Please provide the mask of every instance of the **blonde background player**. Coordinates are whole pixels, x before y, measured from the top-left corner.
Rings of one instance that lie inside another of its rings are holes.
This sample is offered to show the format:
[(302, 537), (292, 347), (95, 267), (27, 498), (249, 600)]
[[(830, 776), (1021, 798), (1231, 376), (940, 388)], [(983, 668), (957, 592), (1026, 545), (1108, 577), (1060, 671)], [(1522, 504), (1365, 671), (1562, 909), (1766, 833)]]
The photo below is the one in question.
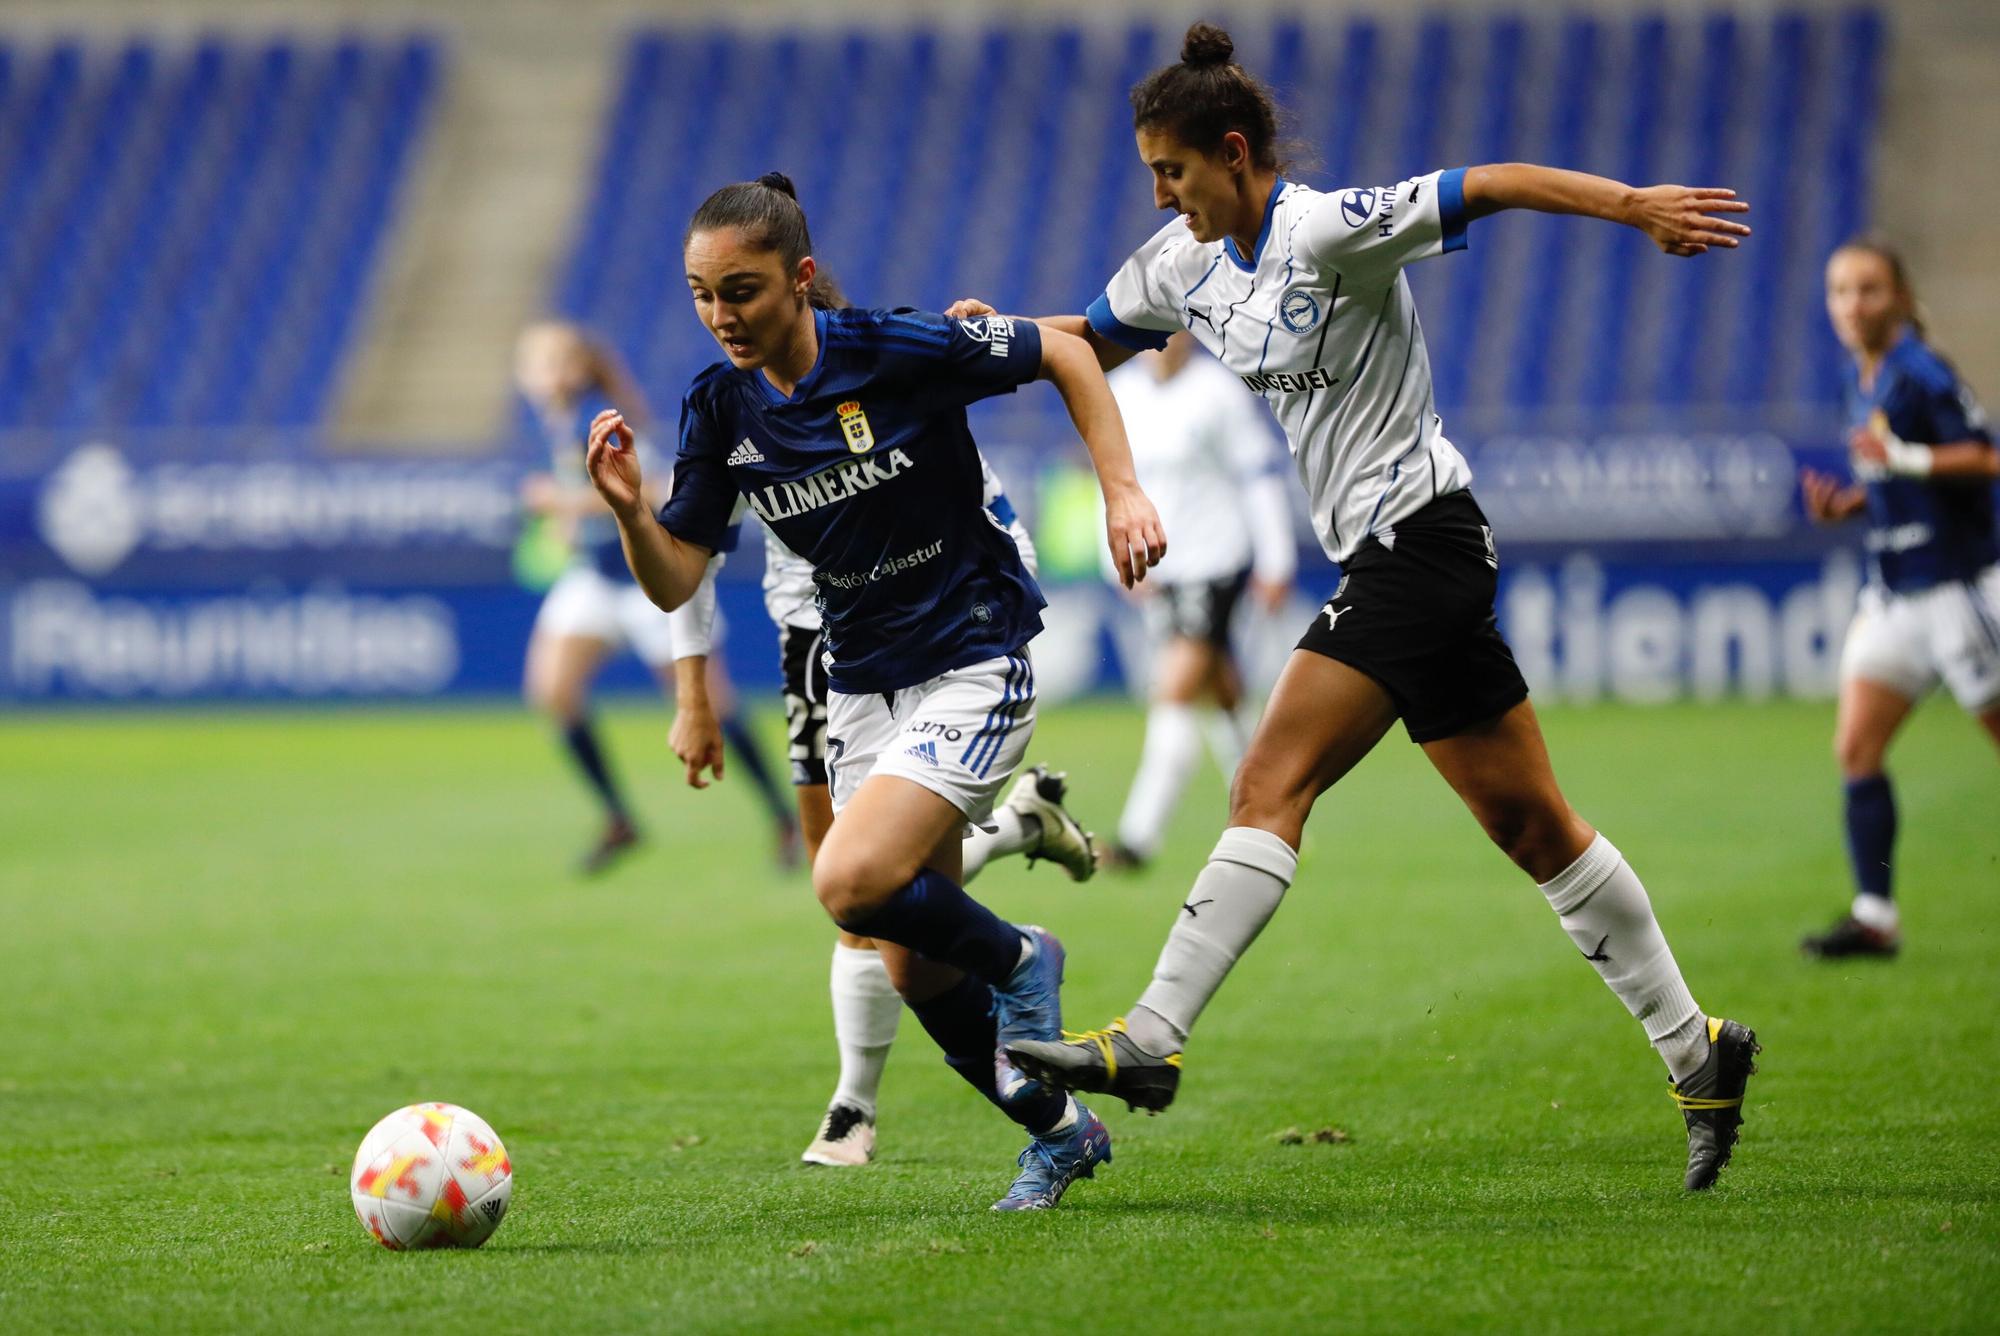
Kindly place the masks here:
[[(720, 705), (717, 749), (724, 733), (758, 789), (770, 818), (779, 861), (797, 861), (797, 826), (764, 765), (758, 745), (738, 717), (720, 657), (712, 652), (712, 626), (691, 616), (664, 613), (645, 596), (626, 567), (611, 512), (589, 483), (583, 466), (587, 425), (598, 412), (614, 406), (643, 428), (650, 415), (615, 355), (574, 324), (550, 320), (527, 327), (517, 340), (515, 380), (548, 452), (550, 467), (523, 480), (523, 507), (550, 525), (571, 558), (544, 598), (530, 636), (524, 669), (524, 694), (549, 719), (603, 812), (599, 833), (579, 864), (585, 874), (600, 872), (640, 841), (640, 833), (591, 715), (591, 686), (611, 655), (627, 647), (647, 666), (667, 696), (697, 696)], [(687, 725), (677, 717), (675, 733)]]
[(1148, 675), (1149, 706), (1141, 758), (1120, 819), (1117, 840), (1104, 851), (1106, 866), (1135, 868), (1155, 855), (1177, 804), (1200, 764), (1203, 736), (1224, 776), (1234, 775), (1255, 720), (1242, 717), (1244, 682), (1231, 645), (1231, 626), (1246, 589), (1267, 612), (1279, 609), (1290, 592), (1297, 556), (1283, 478), (1285, 455), (1264, 405), (1184, 332), (1113, 372), (1109, 378), (1130, 438), (1140, 481), (1176, 542), (1172, 554), (1134, 594), (1143, 609), (1152, 655)]
[(1890, 745), (1915, 704), (1939, 684), (2000, 744), (2000, 541), (1996, 540), (1993, 480), (2000, 467), (1984, 412), (1952, 368), (1926, 341), (1913, 287), (1900, 255), (1882, 239), (1862, 238), (1839, 247), (1826, 266), (1828, 316), (1849, 358), (1845, 383), (1854, 483), (1806, 470), (1801, 480), (1807, 513), (1822, 524), (1866, 516), (1871, 575), (1844, 645), (1834, 749), (1844, 784), (1844, 823), (1855, 888), (1850, 910), (1824, 932), (1805, 937), (1802, 949), (1818, 957), (1894, 956), (1900, 947), (1900, 918), (1892, 892), (1897, 812), (1885, 761)]
[[(1087, 337), (1108, 366), (1185, 328), (1273, 407), (1288, 437), (1320, 541), (1344, 577), (1285, 665), (1231, 791), (1229, 824), (1179, 912), (1148, 987), (1129, 1017), (1071, 1043), (1013, 1042), (1005, 1050), (1021, 1071), (1077, 1089), (1108, 1090), (1147, 1108), (1165, 1108), (1179, 1084), (1183, 1047), (1201, 1011), (1276, 909), (1294, 876), (1301, 833), (1314, 804), (1401, 719), (1408, 733), (1502, 851), (1538, 884), (1571, 940), (1638, 1022), (1667, 1067), (1687, 1132), (1686, 1188), (1707, 1189), (1732, 1154), (1756, 1041), (1746, 1027), (1702, 1012), (1688, 989), (1639, 879), (1619, 851), (1572, 808), (1557, 785), (1525, 683), (1493, 615), (1498, 563), (1492, 532), (1469, 492), (1470, 468), (1444, 434), (1405, 265), (1466, 247), (1470, 221), (1513, 208), (1592, 217), (1641, 229), (1671, 256), (1734, 248), (1750, 229), (1726, 216), (1749, 208), (1729, 191), (1668, 185), (1639, 188), (1581, 173), (1515, 163), (1433, 172), (1392, 184), (1322, 193), (1285, 180), (1278, 169), (1275, 105), (1267, 89), (1232, 60), (1233, 42), (1218, 27), (1189, 28), (1179, 62), (1153, 73), (1131, 92), (1138, 152), (1152, 173), (1155, 204), (1178, 215), (1132, 255), (1085, 314), (1048, 319), (1048, 326)], [(977, 314), (983, 303), (959, 303), (952, 314)]]

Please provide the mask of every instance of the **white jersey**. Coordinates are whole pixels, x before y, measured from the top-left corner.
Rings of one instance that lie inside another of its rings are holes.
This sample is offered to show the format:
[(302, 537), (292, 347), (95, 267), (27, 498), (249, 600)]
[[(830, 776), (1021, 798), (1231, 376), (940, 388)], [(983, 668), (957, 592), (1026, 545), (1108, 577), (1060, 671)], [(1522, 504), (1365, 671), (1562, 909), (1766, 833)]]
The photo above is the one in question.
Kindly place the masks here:
[[(1172, 583), (1207, 582), (1231, 576), (1254, 563), (1260, 578), (1283, 584), (1294, 574), (1296, 556), (1291, 522), (1282, 485), (1284, 456), (1263, 405), (1214, 359), (1196, 354), (1172, 378), (1162, 381), (1153, 358), (1135, 359), (1108, 377), (1124, 422), (1141, 488), (1154, 504), (1169, 540), (1169, 552), (1153, 577)], [(1105, 572), (1113, 573), (1108, 549), (1099, 549)]]
[(1165, 332), (1186, 328), (1250, 389), (1265, 396), (1283, 427), (1310, 500), (1314, 528), (1329, 557), (1343, 561), (1371, 534), (1393, 544), (1392, 525), (1435, 499), (1470, 485), (1470, 466), (1441, 432), (1425, 346), (1403, 265), (1465, 246), (1463, 169), (1412, 178), (1394, 186), (1323, 193), (1280, 179), (1273, 189), (1253, 257), (1243, 258), (1232, 240), (1203, 245), (1177, 217), (1130, 256), (1089, 311), (1090, 324), (1103, 336), (1126, 347), (1159, 347)]
[[(777, 626), (817, 630), (822, 618), (816, 603), (812, 564), (791, 550), (766, 528), (766, 564), (762, 584), (768, 614)], [(983, 478), (983, 502), (1014, 538), (1030, 577), (1037, 572), (1036, 552), (1031, 539), (1006, 497), (998, 476), (981, 453), (980, 460)]]

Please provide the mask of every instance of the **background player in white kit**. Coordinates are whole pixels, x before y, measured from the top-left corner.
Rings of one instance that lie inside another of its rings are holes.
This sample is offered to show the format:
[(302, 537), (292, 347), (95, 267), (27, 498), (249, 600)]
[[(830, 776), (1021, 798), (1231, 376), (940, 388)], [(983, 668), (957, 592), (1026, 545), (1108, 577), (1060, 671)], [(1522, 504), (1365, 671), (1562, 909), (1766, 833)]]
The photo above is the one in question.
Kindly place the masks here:
[(1142, 486), (1177, 539), (1172, 554), (1135, 593), (1145, 616), (1152, 656), (1147, 675), (1149, 703), (1142, 756), (1122, 813), (1116, 841), (1103, 851), (1107, 867), (1137, 867), (1155, 854), (1174, 810), (1200, 762), (1203, 734), (1224, 776), (1234, 775), (1253, 724), (1240, 713), (1244, 685), (1230, 640), (1233, 617), (1247, 589), (1265, 610), (1276, 611), (1289, 593), (1297, 556), (1283, 478), (1285, 456), (1264, 405), (1182, 331), (1162, 349), (1136, 358), (1108, 377), (1125, 422)]
[[(877, 1095), (904, 1005), (874, 940), (841, 931), (830, 964), (829, 985), (839, 1063), (837, 1086), (801, 1160), (829, 1168), (869, 1164), (877, 1149)], [(825, 635), (814, 591), (812, 566), (766, 529), (763, 592), (767, 612), (777, 629), (792, 778), (807, 860), (814, 858), (833, 818), (827, 771), (827, 688)], [(1088, 879), (1096, 870), (1094, 839), (1065, 810), (1066, 777), (1039, 764), (1027, 767), (985, 826), (972, 828), (963, 841), (963, 883), (970, 883), (991, 859), (1016, 854), (1058, 862), (1076, 882)], [(682, 695), (673, 739), (692, 785), (705, 788), (704, 767), (721, 776), (722, 736), (704, 693)], [(985, 505), (1012, 537), (1030, 575), (1036, 575), (1036, 549), (994, 470), (981, 456)], [(704, 620), (714, 604), (711, 590), (700, 592), (690, 604)], [(710, 579), (722, 561), (711, 561)]]
[[(1637, 227), (1673, 256), (1735, 246), (1748, 227), (1712, 215), (1747, 210), (1727, 189), (1637, 188), (1586, 174), (1513, 163), (1431, 173), (1391, 185), (1322, 193), (1283, 180), (1276, 154), (1276, 111), (1269, 92), (1233, 61), (1228, 34), (1202, 23), (1189, 28), (1181, 59), (1132, 90), (1138, 150), (1153, 174), (1155, 203), (1179, 215), (1129, 258), (1085, 316), (1051, 317), (1047, 325), (1087, 336), (1108, 365), (1185, 327), (1273, 406), (1290, 440), (1321, 543), (1345, 574), (1284, 668), (1231, 792), (1230, 822), (1176, 919), (1150, 985), (1129, 1018), (1068, 1043), (1008, 1044), (1007, 1054), (1024, 1072), (1079, 1089), (1108, 1090), (1146, 1108), (1165, 1108), (1179, 1083), (1182, 1047), (1201, 1010), (1274, 912), (1294, 875), (1303, 825), (1317, 797), (1349, 771), (1398, 719), (1500, 848), (1539, 884), (1570, 938), (1635, 1017), (1667, 1066), (1689, 1139), (1685, 1186), (1707, 1189), (1732, 1154), (1756, 1041), (1746, 1027), (1704, 1014), (1689, 993), (1641, 883), (1620, 853), (1575, 812), (1558, 789), (1524, 682), (1493, 616), (1498, 562), (1491, 531), (1469, 493), (1470, 468), (1443, 434), (1405, 264), (1465, 247), (1468, 221), (1509, 207), (1596, 217)], [(978, 313), (983, 303), (959, 303), (952, 314)]]
[(1807, 469), (1801, 479), (1807, 514), (1822, 524), (1867, 517), (1870, 578), (1844, 644), (1834, 750), (1844, 784), (1843, 820), (1856, 891), (1849, 910), (1826, 931), (1805, 937), (1802, 949), (1819, 958), (1893, 957), (1900, 947), (1900, 921), (1892, 891), (1897, 809), (1885, 763), (1891, 742), (1915, 705), (1942, 681), (1996, 742), (2000, 742), (2000, 545), (1992, 484), (1999, 462), (1983, 410), (1946, 361), (1925, 341), (1913, 289), (1900, 255), (1883, 241), (1865, 238), (1842, 245), (1827, 262), (1826, 293), (1829, 318), (1851, 361), (1844, 384), (1855, 482), (1850, 485)]

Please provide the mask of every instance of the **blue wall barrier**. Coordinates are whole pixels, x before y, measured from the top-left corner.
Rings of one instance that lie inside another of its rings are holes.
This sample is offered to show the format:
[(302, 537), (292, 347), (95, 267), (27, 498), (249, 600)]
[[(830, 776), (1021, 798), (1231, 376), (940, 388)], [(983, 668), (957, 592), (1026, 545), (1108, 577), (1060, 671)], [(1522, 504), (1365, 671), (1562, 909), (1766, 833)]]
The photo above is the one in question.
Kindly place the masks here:
[[(15, 707), (42, 702), (411, 699), (514, 693), (539, 596), (513, 578), (521, 466), (505, 460), (428, 461), (340, 458), (316, 451), (196, 462), (136, 445), (93, 443), (34, 456), (12, 451), (0, 473), (0, 699)], [(1862, 574), (1858, 529), (1828, 533), (1803, 522), (1794, 478), (1801, 463), (1838, 470), (1843, 460), (1821, 437), (1656, 432), (1614, 436), (1498, 435), (1467, 446), (1502, 551), (1501, 620), (1537, 689), (1569, 698), (1651, 701), (1693, 696), (1826, 695)], [(1139, 685), (1146, 656), (1137, 610), (1118, 592), (1090, 578), (1049, 582), (1048, 628), (1034, 648), (1048, 697)], [(753, 692), (777, 687), (775, 644), (761, 604), (757, 539), (748, 536), (720, 587), (733, 676)], [(1315, 550), (1305, 554), (1291, 608), (1246, 618), (1240, 634), (1254, 675), (1268, 680), (1338, 575)], [(994, 446), (1016, 502), (1033, 516), (1039, 483), (1078, 466), (1059, 452)], [(606, 687), (644, 687), (647, 675), (627, 660), (606, 675)]]

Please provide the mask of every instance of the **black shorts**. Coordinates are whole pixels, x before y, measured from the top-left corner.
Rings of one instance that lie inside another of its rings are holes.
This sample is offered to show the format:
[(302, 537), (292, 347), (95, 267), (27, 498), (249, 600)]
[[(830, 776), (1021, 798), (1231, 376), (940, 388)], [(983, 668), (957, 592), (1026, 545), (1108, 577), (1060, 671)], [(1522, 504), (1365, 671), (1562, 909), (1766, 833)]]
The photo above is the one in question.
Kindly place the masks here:
[(1344, 565), (1341, 583), (1297, 646), (1350, 665), (1380, 683), (1391, 696), (1412, 740), (1421, 743), (1449, 737), (1502, 714), (1527, 697), (1528, 687), (1497, 624), (1494, 611), (1498, 564), (1490, 527), (1468, 491), (1439, 498), (1395, 525), (1385, 541), (1369, 537)]
[(825, 640), (821, 630), (787, 625), (780, 628), (779, 640), (784, 681), (783, 698), (787, 717), (792, 783), (796, 786), (827, 785), (826, 750), (827, 722), (827, 678), (824, 662)]
[(1230, 648), (1230, 625), (1251, 576), (1247, 568), (1211, 581), (1164, 582), (1142, 604), (1149, 632), (1157, 638), (1183, 637), (1209, 644), (1226, 651)]

